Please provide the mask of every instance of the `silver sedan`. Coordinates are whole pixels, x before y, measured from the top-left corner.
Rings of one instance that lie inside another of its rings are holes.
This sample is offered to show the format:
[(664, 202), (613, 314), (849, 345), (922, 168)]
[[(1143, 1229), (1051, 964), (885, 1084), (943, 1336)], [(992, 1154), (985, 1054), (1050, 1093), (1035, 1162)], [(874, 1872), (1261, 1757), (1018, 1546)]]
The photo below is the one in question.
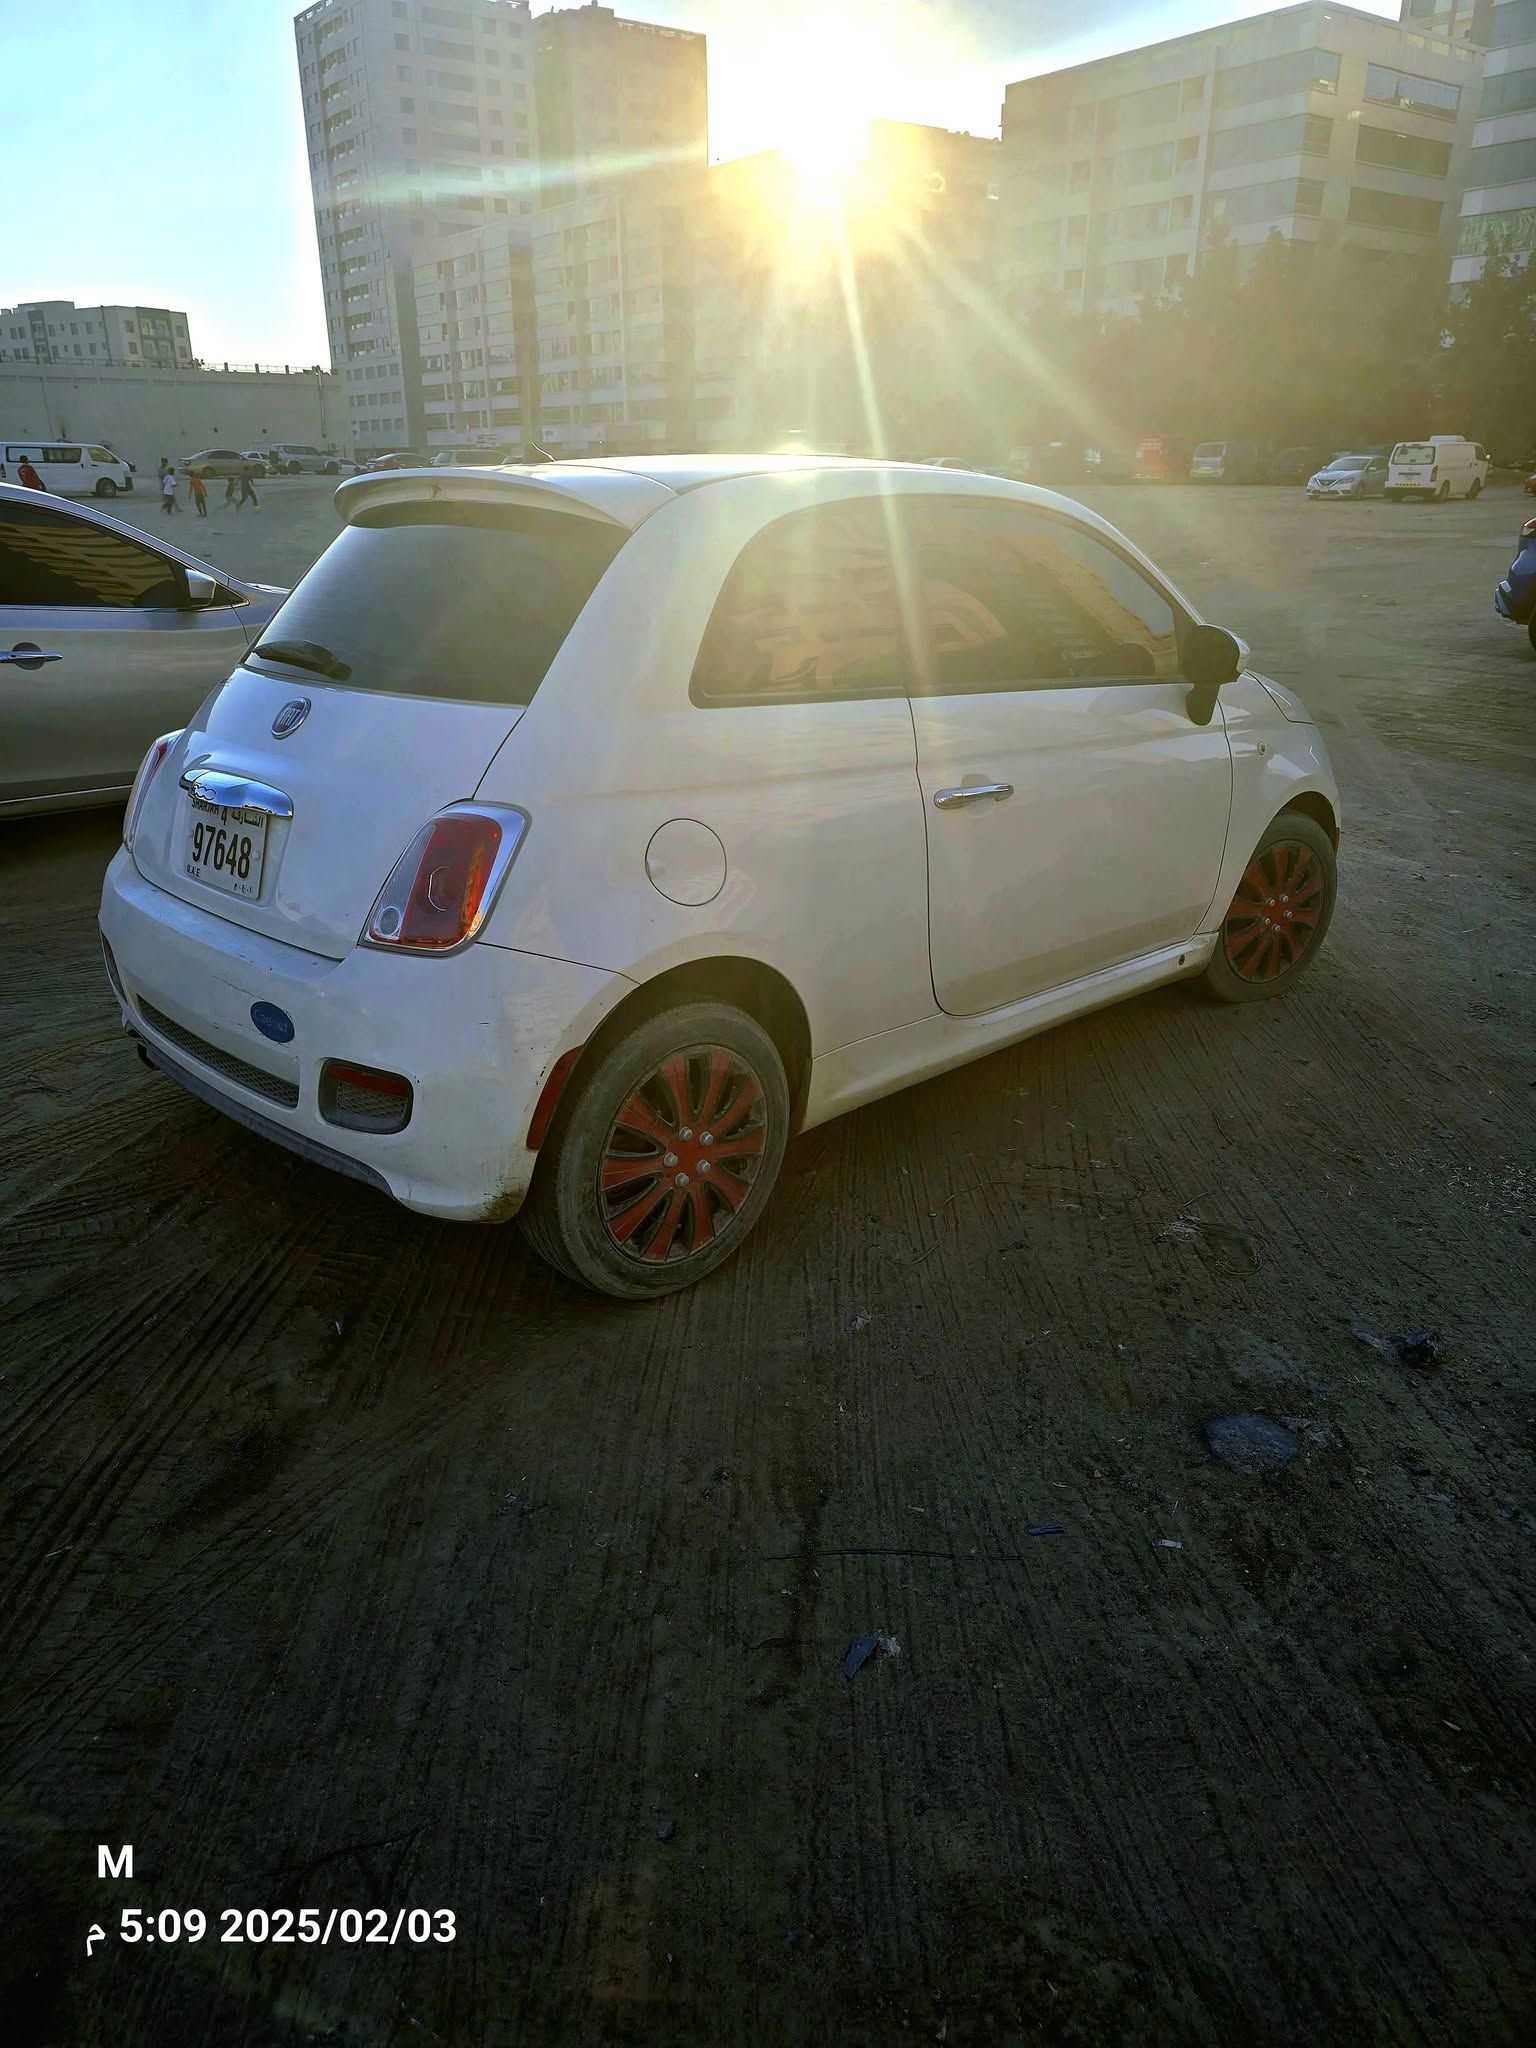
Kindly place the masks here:
[(0, 817), (124, 801), (141, 759), (154, 738), (185, 723), (211, 689), (242, 661), (287, 593), (273, 586), (241, 582), (92, 508), (14, 485), (0, 486)]

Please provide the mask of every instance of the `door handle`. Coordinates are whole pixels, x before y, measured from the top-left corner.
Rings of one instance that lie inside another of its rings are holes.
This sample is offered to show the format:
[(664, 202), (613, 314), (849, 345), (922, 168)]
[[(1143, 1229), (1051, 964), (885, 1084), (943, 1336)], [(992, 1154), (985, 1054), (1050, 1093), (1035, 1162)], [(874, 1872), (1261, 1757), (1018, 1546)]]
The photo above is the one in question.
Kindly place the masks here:
[(936, 808), (956, 807), (984, 800), (1001, 801), (1014, 794), (1014, 786), (1005, 782), (991, 781), (967, 784), (956, 788), (939, 789), (932, 797)]
[(9, 663), (29, 669), (39, 668), (48, 663), (60, 660), (64, 657), (60, 653), (43, 651), (35, 643), (21, 642), (8, 651), (0, 651), (0, 663)]

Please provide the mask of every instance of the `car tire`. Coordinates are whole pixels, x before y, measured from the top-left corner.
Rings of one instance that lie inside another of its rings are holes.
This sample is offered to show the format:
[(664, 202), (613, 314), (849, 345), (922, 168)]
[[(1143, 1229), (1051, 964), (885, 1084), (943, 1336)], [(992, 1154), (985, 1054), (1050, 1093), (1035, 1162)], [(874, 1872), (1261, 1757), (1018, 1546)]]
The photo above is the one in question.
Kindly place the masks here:
[(95, 496), (105, 500), (114, 499), (118, 492), (118, 486), (113, 480), (106, 478), (99, 478), (95, 486)]
[[(743, 1242), (770, 1197), (789, 1135), (790, 1097), (784, 1066), (773, 1040), (751, 1016), (723, 1004), (696, 1000), (644, 1018), (602, 1050), (588, 1072), (577, 1074), (558, 1110), (519, 1220), (525, 1239), (549, 1264), (579, 1284), (617, 1299), (652, 1299), (677, 1291), (718, 1268)], [(729, 1125), (705, 1148), (699, 1125), (705, 1115)]]
[(1466, 494), (1469, 501), (1475, 500), (1479, 496), (1483, 486), (1481, 479), (1474, 478)]
[[(1300, 811), (1286, 810), (1274, 819), (1256, 846), (1226, 914), (1203, 979), (1207, 993), (1229, 1003), (1250, 1002), (1287, 993), (1315, 957), (1329, 928), (1336, 898), (1336, 859), (1332, 839), (1316, 821)], [(1273, 920), (1265, 915), (1272, 909), (1280, 914)]]
[(290, 461), (286, 467), (286, 473), (291, 476), (299, 475), (301, 472), (301, 464), (297, 461)]
[(1435, 501), (1441, 503), (1449, 502), (1451, 494), (1451, 488), (1449, 478), (1441, 482), (1435, 496)]
[(339, 473), (339, 467), (337, 463), (333, 462), (327, 462), (323, 468), (323, 473), (327, 475), (335, 475)]
[(1536, 653), (1536, 614), (1534, 612), (1527, 629), (1533, 653)]

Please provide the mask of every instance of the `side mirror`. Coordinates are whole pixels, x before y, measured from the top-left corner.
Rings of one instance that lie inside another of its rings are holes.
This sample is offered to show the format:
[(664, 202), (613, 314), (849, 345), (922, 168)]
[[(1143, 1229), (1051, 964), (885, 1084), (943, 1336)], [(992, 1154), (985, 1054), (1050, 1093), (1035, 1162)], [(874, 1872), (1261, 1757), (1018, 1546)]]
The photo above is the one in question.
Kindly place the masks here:
[(1194, 626), (1186, 637), (1181, 664), (1185, 678), (1199, 691), (1215, 691), (1241, 674), (1249, 652), (1242, 641), (1227, 630), (1211, 624), (1202, 623)]
[(186, 593), (186, 608), (196, 609), (205, 607), (214, 602), (218, 594), (218, 585), (213, 577), (201, 571), (190, 569), (185, 571)]

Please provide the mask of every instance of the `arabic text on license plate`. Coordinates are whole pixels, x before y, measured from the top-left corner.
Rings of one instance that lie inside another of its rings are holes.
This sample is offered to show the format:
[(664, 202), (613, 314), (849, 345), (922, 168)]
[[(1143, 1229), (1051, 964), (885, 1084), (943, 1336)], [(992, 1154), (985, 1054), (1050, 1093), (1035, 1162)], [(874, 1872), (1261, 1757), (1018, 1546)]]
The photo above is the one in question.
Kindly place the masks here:
[(193, 802), (190, 807), (184, 850), (185, 869), (189, 877), (231, 895), (253, 899), (260, 895), (266, 838), (267, 815), (263, 812), (206, 806)]

